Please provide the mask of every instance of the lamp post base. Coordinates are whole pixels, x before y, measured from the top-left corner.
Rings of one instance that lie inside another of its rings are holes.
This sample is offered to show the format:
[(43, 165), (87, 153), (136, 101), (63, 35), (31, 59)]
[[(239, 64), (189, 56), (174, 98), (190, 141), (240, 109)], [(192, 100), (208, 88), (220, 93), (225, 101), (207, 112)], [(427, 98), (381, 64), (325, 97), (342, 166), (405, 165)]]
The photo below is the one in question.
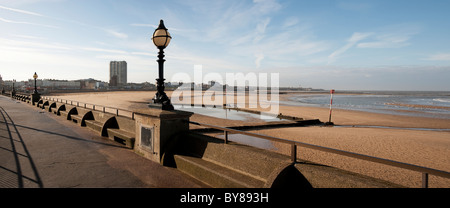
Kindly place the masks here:
[(32, 95), (31, 93), (32, 100), (31, 98), (32, 104), (32, 105), (36, 105), (34, 104), (37, 103), (40, 99), (41, 98), (39, 93), (33, 93)]
[[(152, 100), (153, 100), (153, 104), (149, 104), (151, 105), (158, 106), (160, 107), (155, 107), (153, 108), (158, 108), (164, 110), (174, 110), (174, 108), (169, 98), (164, 91), (164, 80), (166, 79), (160, 78), (158, 79), (157, 80), (157, 92)], [(162, 76), (160, 73), (160, 77), (162, 77)]]
[(149, 106), (148, 107), (156, 109), (171, 111), (175, 109), (174, 108), (172, 104), (168, 103), (169, 104), (157, 103), (151, 103), (147, 105)]

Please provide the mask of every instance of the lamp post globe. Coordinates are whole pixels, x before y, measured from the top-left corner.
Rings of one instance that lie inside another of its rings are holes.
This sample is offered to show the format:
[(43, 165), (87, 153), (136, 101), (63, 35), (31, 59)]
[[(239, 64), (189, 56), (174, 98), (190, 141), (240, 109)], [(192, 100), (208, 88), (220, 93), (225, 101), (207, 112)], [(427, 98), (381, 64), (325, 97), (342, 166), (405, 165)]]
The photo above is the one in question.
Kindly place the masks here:
[(152, 37), (152, 40), (155, 46), (159, 49), (158, 58), (157, 63), (158, 61), (158, 79), (156, 79), (157, 83), (157, 91), (155, 96), (153, 99), (153, 103), (161, 106), (162, 110), (175, 110), (170, 100), (164, 91), (164, 64), (165, 60), (164, 49), (169, 45), (171, 38), (170, 34), (164, 24), (163, 20), (160, 20), (159, 26), (155, 30)]
[(169, 45), (170, 41), (172, 38), (169, 33), (167, 28), (165, 26), (163, 20), (160, 20), (160, 24), (159, 24), (158, 28), (156, 28), (153, 34), (152, 39), (155, 46), (159, 49), (164, 49)]

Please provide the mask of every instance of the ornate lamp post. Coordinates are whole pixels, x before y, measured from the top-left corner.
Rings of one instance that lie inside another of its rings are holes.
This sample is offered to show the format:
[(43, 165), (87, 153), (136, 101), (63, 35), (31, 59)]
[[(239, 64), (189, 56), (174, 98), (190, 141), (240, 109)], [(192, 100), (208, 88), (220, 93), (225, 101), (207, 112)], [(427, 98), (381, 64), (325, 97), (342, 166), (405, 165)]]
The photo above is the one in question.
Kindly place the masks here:
[(156, 79), (157, 83), (157, 92), (153, 100), (154, 104), (161, 105), (163, 110), (173, 110), (174, 108), (170, 100), (164, 91), (164, 63), (165, 62), (164, 55), (164, 50), (169, 44), (172, 37), (170, 35), (167, 28), (164, 25), (163, 20), (160, 20), (160, 23), (158, 27), (154, 32), (152, 38), (154, 44), (159, 50), (158, 60), (157, 60), (159, 68), (159, 77), (160, 78)]
[(11, 96), (15, 96), (16, 93), (15, 88), (15, 84), (16, 80), (14, 78), (12, 84), (12, 89)]
[(38, 94), (36, 83), (36, 80), (38, 77), (37, 73), (35, 72), (33, 76), (35, 82), (34, 85), (35, 83), (34, 89), (34, 93), (37, 94)]
[(36, 82), (37, 82), (36, 80), (38, 77), (37, 73), (35, 72), (33, 76), (33, 77), (35, 81), (34, 91), (32, 95), (31, 93), (32, 99), (32, 105), (36, 105), (34, 104), (40, 100), (40, 95), (37, 90)]

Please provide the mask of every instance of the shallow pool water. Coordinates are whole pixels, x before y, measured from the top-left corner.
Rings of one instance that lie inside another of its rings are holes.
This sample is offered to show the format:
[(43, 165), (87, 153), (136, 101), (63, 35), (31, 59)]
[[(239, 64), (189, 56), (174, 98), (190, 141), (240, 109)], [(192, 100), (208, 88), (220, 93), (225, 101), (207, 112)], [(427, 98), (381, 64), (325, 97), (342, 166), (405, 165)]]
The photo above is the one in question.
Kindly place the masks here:
[[(277, 148), (273, 145), (271, 141), (264, 139), (256, 137), (246, 135), (238, 134), (229, 134), (228, 136), (228, 140), (231, 141), (259, 148), (269, 150), (277, 150)], [(219, 135), (216, 137), (224, 139), (224, 135)]]
[(281, 119), (274, 116), (261, 114), (261, 115), (253, 113), (241, 111), (230, 109), (226, 109), (219, 107), (214, 108), (212, 107), (195, 107), (188, 105), (174, 105), (174, 108), (178, 110), (188, 111), (197, 114), (205, 115), (218, 118), (225, 119), (245, 121), (254, 121), (255, 119), (259, 119), (259, 120), (268, 122), (269, 121), (278, 121), (283, 120), (285, 119)]

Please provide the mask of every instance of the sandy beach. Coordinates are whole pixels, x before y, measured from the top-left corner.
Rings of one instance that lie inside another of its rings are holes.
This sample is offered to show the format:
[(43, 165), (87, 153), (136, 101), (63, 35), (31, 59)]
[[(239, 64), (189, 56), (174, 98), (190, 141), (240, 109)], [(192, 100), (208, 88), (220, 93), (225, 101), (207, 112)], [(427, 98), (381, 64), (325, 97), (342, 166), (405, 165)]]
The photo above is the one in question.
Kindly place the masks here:
[[(275, 129), (256, 130), (252, 132), (288, 139), (368, 155), (418, 165), (450, 172), (450, 131), (439, 131), (439, 129), (450, 129), (450, 119), (445, 119), (405, 116), (392, 115), (348, 110), (333, 109), (333, 115), (332, 120), (336, 126), (330, 127), (311, 126), (307, 127), (294, 127)], [(408, 187), (421, 187), (421, 173), (401, 169), (317, 151), (300, 148), (298, 152), (299, 158), (390, 181)], [(149, 91), (142, 91), (130, 92), (121, 92), (76, 93), (64, 94), (56, 94), (48, 97), (59, 98), (131, 110), (144, 107), (147, 102), (154, 96), (155, 92)], [(329, 108), (290, 106), (280, 105), (279, 112), (285, 115), (300, 117), (306, 119), (319, 119), (324, 122), (328, 120)], [(260, 121), (249, 121), (227, 120), (196, 114), (191, 117), (192, 121), (223, 126), (231, 126), (244, 125), (250, 122), (262, 122)], [(429, 187), (450, 188), (450, 179), (445, 179), (440, 177), (430, 176)], [(278, 152), (287, 153), (289, 148), (279, 144), (274, 144)], [(286, 99), (291, 94), (280, 94), (280, 100)], [(357, 127), (360, 126), (372, 126), (395, 127), (393, 128)], [(401, 129), (404, 128), (416, 128), (437, 129), (431, 130)], [(263, 111), (265, 109), (251, 109)], [(168, 92), (169, 97), (172, 92)]]

